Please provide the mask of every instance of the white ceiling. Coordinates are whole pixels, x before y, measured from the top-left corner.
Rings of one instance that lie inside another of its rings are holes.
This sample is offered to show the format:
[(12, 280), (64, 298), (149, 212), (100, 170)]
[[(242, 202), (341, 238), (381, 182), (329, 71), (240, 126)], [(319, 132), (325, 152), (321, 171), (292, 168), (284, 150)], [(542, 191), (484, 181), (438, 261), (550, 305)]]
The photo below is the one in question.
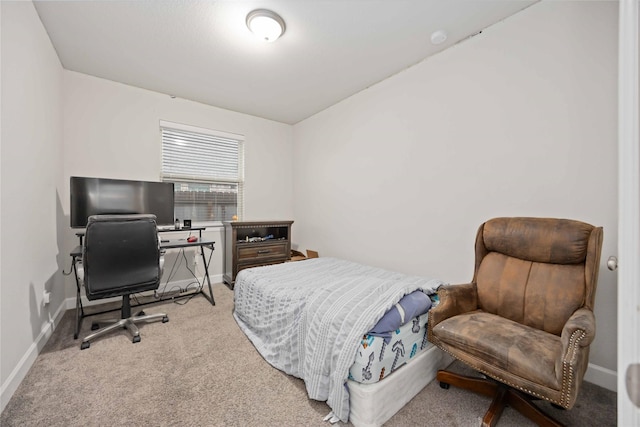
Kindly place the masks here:
[[(157, 0), (78, 1), (36, 0), (34, 4), (65, 69), (75, 71), (146, 89), (289, 124), (294, 124), (440, 51), (529, 6), (538, 0), (276, 0), (251, 1)], [(246, 28), (245, 19), (249, 12), (258, 8), (267, 8), (281, 15), (286, 23), (286, 33), (274, 43), (259, 42)], [(435, 47), (430, 41), (431, 33), (443, 29), (448, 35), (446, 42)]]

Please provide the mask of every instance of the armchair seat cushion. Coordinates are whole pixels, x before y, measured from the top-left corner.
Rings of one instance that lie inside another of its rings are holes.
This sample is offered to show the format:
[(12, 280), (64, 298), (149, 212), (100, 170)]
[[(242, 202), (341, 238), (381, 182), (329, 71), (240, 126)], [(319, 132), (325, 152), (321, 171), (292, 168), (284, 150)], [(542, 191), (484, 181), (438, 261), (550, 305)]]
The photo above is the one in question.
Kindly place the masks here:
[(512, 380), (520, 378), (526, 382), (531, 382), (555, 390), (561, 390), (561, 385), (555, 373), (556, 362), (561, 359), (562, 345), (560, 337), (481, 310), (477, 310), (446, 319), (433, 327), (433, 334), (453, 356), (472, 364), (473, 359), (477, 358), (483, 361), (484, 371), (491, 375), (491, 369), (487, 369), (487, 364), (495, 368), (494, 375), (504, 378), (504, 373)]

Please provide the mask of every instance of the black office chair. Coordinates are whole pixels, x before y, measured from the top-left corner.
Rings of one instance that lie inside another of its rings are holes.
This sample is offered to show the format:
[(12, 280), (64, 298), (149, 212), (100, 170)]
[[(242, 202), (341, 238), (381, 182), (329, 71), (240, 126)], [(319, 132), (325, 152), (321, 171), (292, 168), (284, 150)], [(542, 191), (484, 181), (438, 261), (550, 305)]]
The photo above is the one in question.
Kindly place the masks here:
[[(96, 215), (89, 217), (84, 240), (82, 263), (82, 267), (78, 269), (80, 278), (84, 285), (87, 298), (91, 300), (122, 296), (121, 319), (85, 337), (82, 342), (81, 349), (90, 347), (90, 341), (119, 328), (126, 328), (133, 336), (133, 343), (140, 342), (140, 334), (136, 323), (162, 319), (163, 324), (169, 320), (166, 314), (156, 314), (146, 315), (142, 312), (135, 316), (131, 316), (130, 294), (158, 289), (162, 272), (162, 259), (159, 243), (155, 215)], [(98, 329), (95, 323), (92, 329)]]

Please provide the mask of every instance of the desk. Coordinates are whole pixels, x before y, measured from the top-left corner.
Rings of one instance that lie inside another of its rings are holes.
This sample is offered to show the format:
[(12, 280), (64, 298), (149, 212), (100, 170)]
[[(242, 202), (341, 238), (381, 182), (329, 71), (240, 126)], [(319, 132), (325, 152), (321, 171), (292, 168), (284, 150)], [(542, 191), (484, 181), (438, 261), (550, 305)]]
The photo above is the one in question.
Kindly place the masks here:
[(211, 255), (208, 262), (205, 256), (203, 248), (207, 247), (213, 252), (215, 248), (215, 241), (211, 240), (202, 240), (201, 238), (194, 242), (189, 242), (185, 239), (163, 240), (160, 244), (160, 250), (175, 249), (179, 249), (191, 247), (200, 247), (200, 252), (202, 257), (205, 274), (202, 281), (206, 278), (209, 291), (209, 296), (201, 288), (199, 291), (182, 295), (184, 297), (199, 293), (200, 293), (213, 305), (215, 305), (209, 273), (209, 266), (211, 259)]
[[(202, 240), (202, 231), (206, 229), (206, 227), (199, 227), (181, 228), (177, 229), (174, 227), (158, 227), (158, 233), (175, 232), (185, 232), (198, 231), (199, 240)], [(79, 238), (79, 242), (80, 246), (82, 245), (84, 236), (86, 231), (79, 231), (74, 234)]]
[[(203, 279), (203, 285), (198, 291), (185, 293), (179, 295), (156, 299), (156, 300), (130, 306), (135, 307), (165, 301), (179, 299), (201, 294), (213, 305), (215, 305), (209, 274), (209, 265), (211, 261), (211, 255), (208, 261), (205, 256), (204, 251), (205, 246), (213, 252), (215, 249), (215, 241), (200, 238), (197, 242), (189, 242), (185, 239), (163, 240), (160, 243), (160, 250), (181, 249), (192, 247), (200, 247), (201, 254), (205, 271)], [(70, 253), (72, 260), (72, 267), (75, 277), (77, 290), (76, 301), (76, 323), (74, 339), (77, 339), (83, 318), (108, 312), (119, 310), (119, 309), (108, 310), (89, 314), (85, 314), (81, 298), (81, 288), (76, 265), (82, 257), (82, 245), (77, 245)], [(204, 291), (204, 282), (205, 278), (207, 283), (209, 291), (208, 295)], [(178, 231), (186, 231), (184, 230), (175, 230)]]

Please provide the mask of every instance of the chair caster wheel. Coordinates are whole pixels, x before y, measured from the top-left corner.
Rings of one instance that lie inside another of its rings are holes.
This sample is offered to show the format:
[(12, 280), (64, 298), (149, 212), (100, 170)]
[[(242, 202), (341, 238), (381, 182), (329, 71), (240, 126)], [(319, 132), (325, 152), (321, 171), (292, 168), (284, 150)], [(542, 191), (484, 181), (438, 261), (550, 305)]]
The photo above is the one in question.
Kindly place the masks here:
[(138, 334), (138, 336), (134, 336), (132, 340), (133, 343), (137, 343), (141, 341), (141, 338)]
[(99, 328), (99, 324), (97, 322), (93, 322), (91, 325), (91, 330), (98, 330)]
[(90, 342), (86, 341), (87, 342), (82, 342), (81, 346), (81, 350), (82, 350), (86, 349), (90, 347)]
[(449, 384), (444, 382), (440, 382), (440, 384), (439, 382), (440, 388), (447, 390), (451, 387), (450, 386)]
[(167, 323), (169, 320), (168, 316), (164, 316), (162, 319), (162, 323)]

